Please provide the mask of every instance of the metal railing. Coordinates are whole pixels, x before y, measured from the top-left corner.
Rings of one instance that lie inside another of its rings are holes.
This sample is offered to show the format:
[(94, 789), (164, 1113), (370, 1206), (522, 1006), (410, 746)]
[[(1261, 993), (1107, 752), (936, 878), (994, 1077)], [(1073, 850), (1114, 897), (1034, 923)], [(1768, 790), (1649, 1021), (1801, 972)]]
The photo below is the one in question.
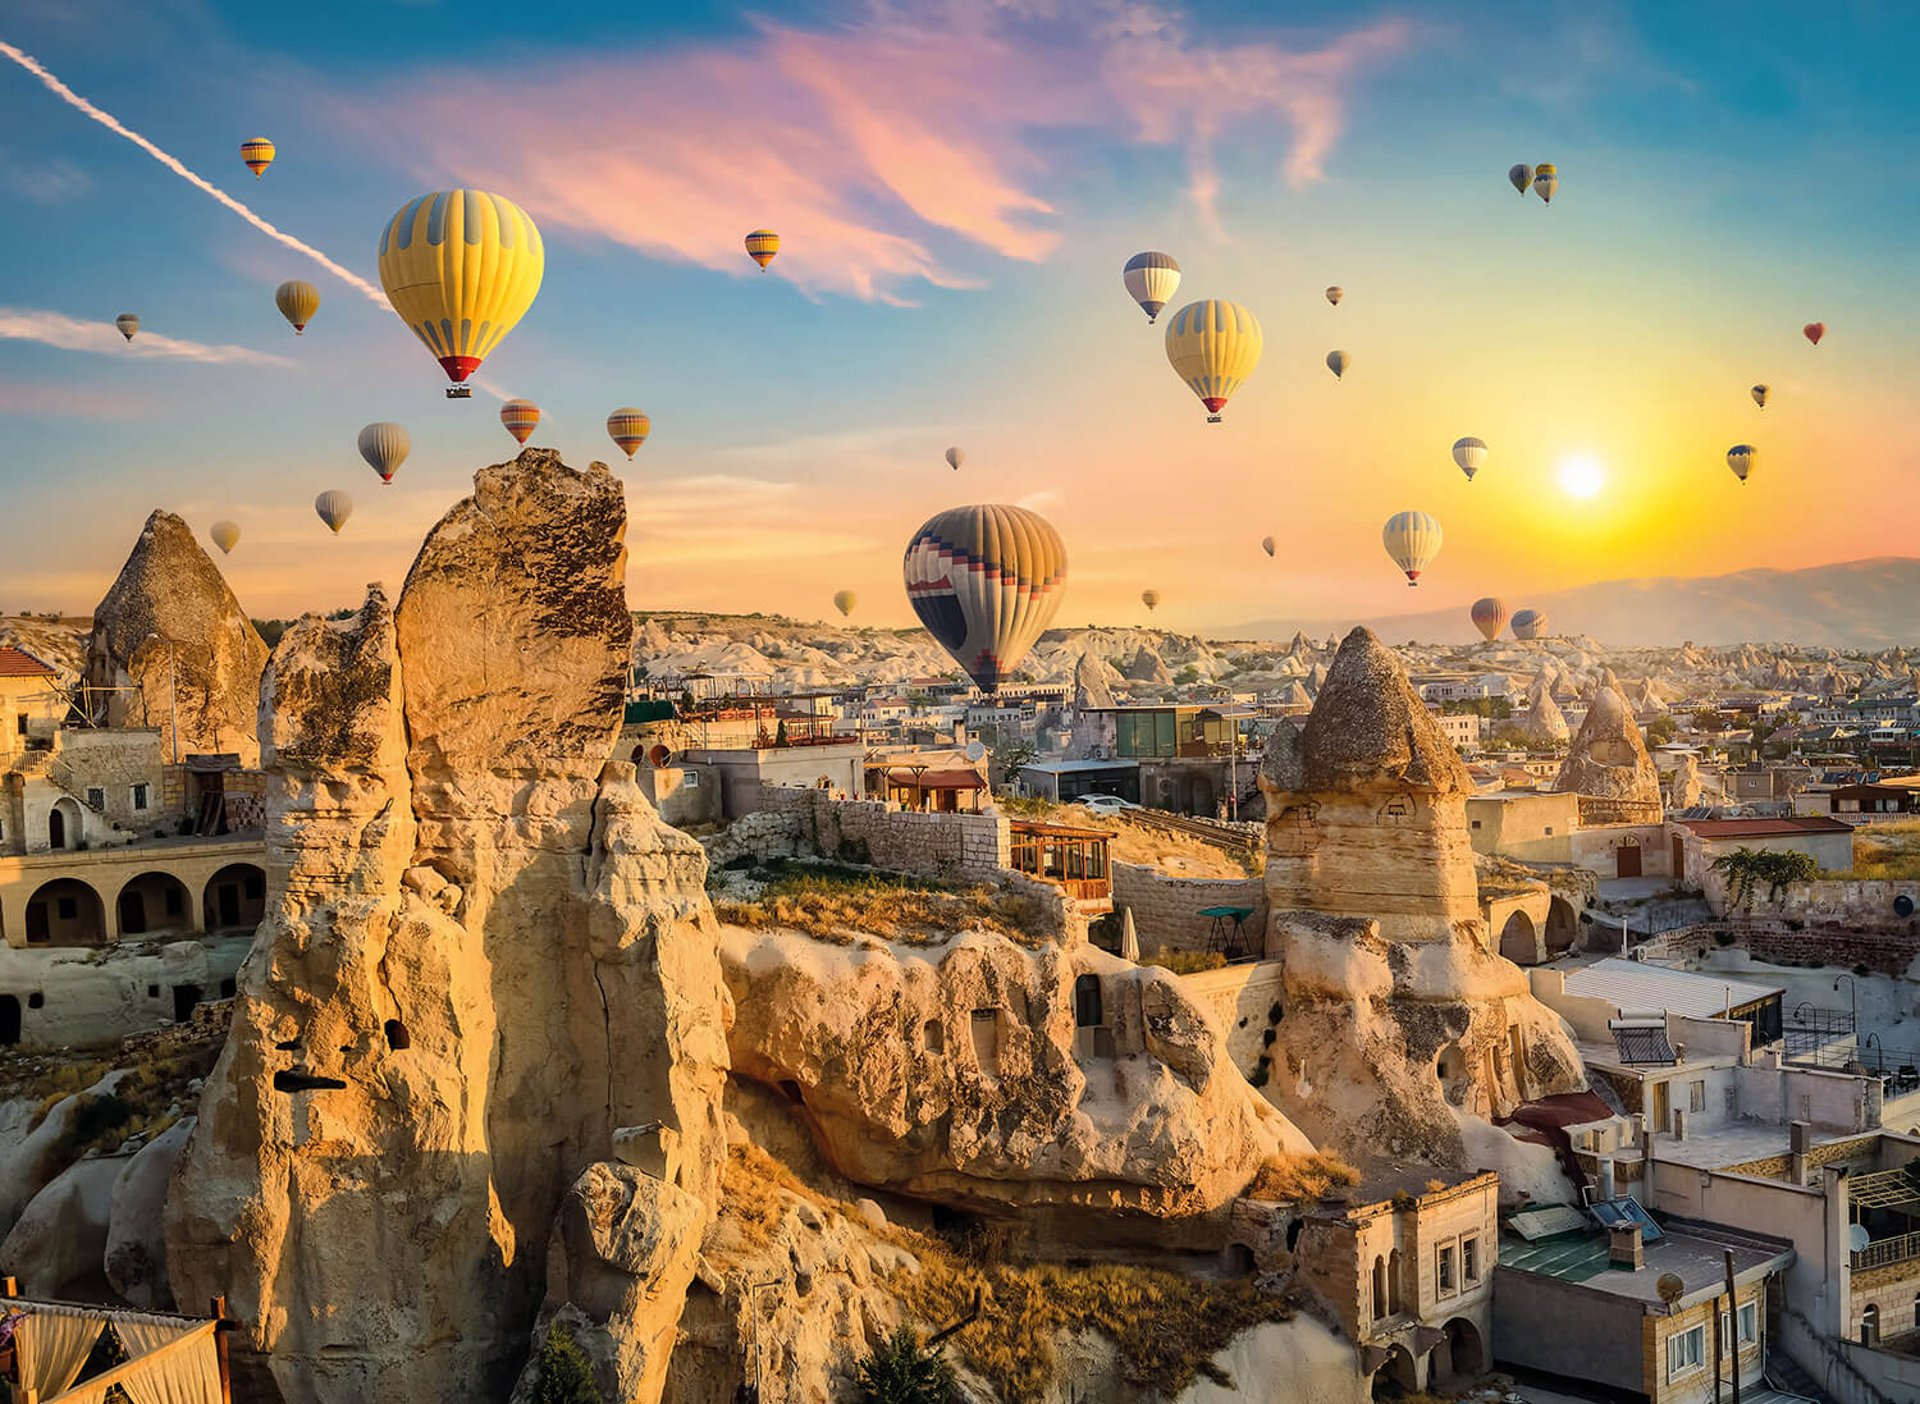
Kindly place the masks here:
[(1866, 1249), (1851, 1252), (1851, 1266), (1856, 1271), (1920, 1259), (1920, 1233), (1910, 1233), (1905, 1235), (1870, 1242)]

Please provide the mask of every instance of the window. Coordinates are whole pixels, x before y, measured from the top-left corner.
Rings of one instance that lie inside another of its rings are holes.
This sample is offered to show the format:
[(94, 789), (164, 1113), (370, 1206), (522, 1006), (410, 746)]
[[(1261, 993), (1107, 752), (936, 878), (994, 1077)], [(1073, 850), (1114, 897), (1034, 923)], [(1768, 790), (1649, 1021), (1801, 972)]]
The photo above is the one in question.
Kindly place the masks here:
[(1689, 1085), (1689, 1111), (1697, 1113), (1704, 1112), (1706, 1104), (1706, 1084), (1704, 1079), (1693, 1080)]
[(1471, 828), (1477, 830), (1482, 828), (1482, 821), (1476, 819), (1471, 821)]
[(158, 998), (160, 995), (160, 987), (156, 984), (149, 984), (147, 987), (147, 997), (152, 998)]
[(1439, 1248), (1437, 1254), (1437, 1282), (1438, 1292), (1442, 1295), (1450, 1295), (1458, 1291), (1455, 1272), (1455, 1249), (1451, 1244)]
[(134, 811), (144, 811), (148, 808), (149, 798), (149, 786), (143, 782), (131, 786), (131, 806)]
[(29, 994), (27, 1003), (29, 1009), (42, 1009), (45, 1004), (44, 992), (36, 991)]
[(1703, 1368), (1705, 1354), (1705, 1325), (1699, 1325), (1669, 1337), (1667, 1344), (1667, 1378), (1671, 1381)]
[(1460, 1246), (1461, 1254), (1461, 1269), (1463, 1280), (1468, 1284), (1478, 1283), (1481, 1273), (1478, 1236), (1468, 1236), (1462, 1238)]
[(164, 900), (165, 912), (170, 916), (178, 916), (182, 914), (183, 908), (183, 890), (176, 885), (168, 888), (165, 893)]
[(106, 802), (105, 790), (100, 787), (88, 787), (86, 791), (86, 801), (89, 807), (98, 810), (103, 810)]
[(23, 736), (27, 736), (29, 719), (27, 713), (18, 713), (16, 719), (16, 724), (17, 734)]
[(77, 902), (75, 898), (69, 897), (58, 897), (56, 901), (56, 909), (59, 918), (64, 921), (71, 921), (77, 919)]
[(699, 772), (690, 770), (682, 772), (684, 788), (698, 788), (700, 784), (700, 777)]
[(1553, 836), (1554, 832), (1553, 826), (1544, 826), (1544, 836)]

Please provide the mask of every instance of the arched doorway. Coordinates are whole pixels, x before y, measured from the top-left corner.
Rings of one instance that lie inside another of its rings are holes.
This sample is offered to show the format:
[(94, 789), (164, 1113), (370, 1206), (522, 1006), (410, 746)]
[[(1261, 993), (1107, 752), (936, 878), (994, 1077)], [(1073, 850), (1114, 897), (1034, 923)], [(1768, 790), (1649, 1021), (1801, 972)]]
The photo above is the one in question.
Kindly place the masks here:
[(123, 936), (191, 930), (193, 923), (188, 890), (182, 882), (171, 874), (156, 871), (141, 874), (129, 880), (122, 888), (116, 901), (117, 935)]
[(104, 907), (100, 896), (87, 883), (63, 877), (44, 884), (28, 900), (26, 936), (29, 944), (57, 946), (86, 946), (103, 944), (106, 938)]
[(1471, 1321), (1463, 1317), (1456, 1317), (1446, 1322), (1444, 1328), (1446, 1340), (1440, 1348), (1447, 1353), (1438, 1373), (1449, 1376), (1471, 1377), (1484, 1373), (1488, 1367), (1484, 1347), (1479, 1330)]
[(48, 815), (48, 847), (53, 850), (69, 850), (81, 847), (84, 837), (84, 829), (81, 811), (77, 803), (69, 797), (63, 797), (55, 802)]
[(1379, 1320), (1387, 1315), (1387, 1287), (1386, 1266), (1384, 1257), (1377, 1254), (1374, 1260), (1372, 1272), (1372, 1319)]
[(1417, 1362), (1405, 1346), (1395, 1343), (1388, 1347), (1387, 1359), (1376, 1370), (1373, 1379), (1372, 1393), (1374, 1398), (1388, 1400), (1418, 1393), (1421, 1387)]
[(1524, 911), (1514, 910), (1503, 925), (1500, 940), (1500, 955), (1515, 964), (1530, 965), (1537, 963), (1539, 956), (1537, 931), (1533, 920)]
[(203, 925), (208, 932), (256, 928), (264, 917), (265, 895), (265, 874), (261, 868), (253, 864), (235, 863), (221, 869), (207, 882), (203, 896)]
[(1578, 930), (1578, 921), (1572, 905), (1562, 898), (1555, 895), (1550, 901), (1545, 930), (1546, 947), (1549, 956), (1557, 956), (1570, 950), (1575, 942)]

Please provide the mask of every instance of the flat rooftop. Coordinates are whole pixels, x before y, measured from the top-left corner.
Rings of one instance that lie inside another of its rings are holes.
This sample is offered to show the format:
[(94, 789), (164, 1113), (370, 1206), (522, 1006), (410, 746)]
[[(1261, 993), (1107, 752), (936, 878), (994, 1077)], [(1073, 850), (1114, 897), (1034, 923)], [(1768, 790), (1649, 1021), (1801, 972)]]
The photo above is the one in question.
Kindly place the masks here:
[(1784, 993), (1783, 988), (1683, 971), (1617, 957), (1609, 957), (1565, 973), (1565, 994), (1603, 1000), (1622, 1012), (1660, 1011), (1700, 1018), (1723, 1017), (1729, 1009), (1738, 1009)]
[(1021, 770), (1049, 774), (1056, 774), (1138, 768), (1138, 761), (1131, 759), (1081, 759), (1077, 760), (1035, 761), (1022, 765)]
[(1722, 840), (1748, 838), (1787, 837), (1852, 832), (1851, 825), (1827, 816), (1797, 816), (1793, 817), (1737, 819), (1683, 819), (1679, 823), (1701, 839)]
[(1725, 1291), (1725, 1253), (1732, 1251), (1736, 1278), (1785, 1267), (1793, 1261), (1794, 1250), (1788, 1241), (1697, 1225), (1668, 1223), (1659, 1239), (1644, 1245), (1644, 1266), (1636, 1272), (1620, 1268), (1610, 1262), (1608, 1234), (1598, 1229), (1529, 1242), (1515, 1234), (1502, 1232), (1498, 1268), (1580, 1284), (1589, 1290), (1637, 1302), (1651, 1310), (1666, 1310), (1656, 1285), (1664, 1274), (1680, 1276), (1685, 1288), (1675, 1307), (1689, 1306)]

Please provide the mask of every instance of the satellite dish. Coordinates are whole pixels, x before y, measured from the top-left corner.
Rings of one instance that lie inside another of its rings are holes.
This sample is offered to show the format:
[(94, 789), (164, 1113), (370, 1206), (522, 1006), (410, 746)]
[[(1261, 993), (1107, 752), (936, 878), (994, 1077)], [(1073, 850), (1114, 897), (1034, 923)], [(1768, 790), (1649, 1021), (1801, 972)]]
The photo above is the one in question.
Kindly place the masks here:
[(1656, 1289), (1662, 1301), (1670, 1307), (1684, 1295), (1685, 1285), (1681, 1277), (1672, 1273), (1664, 1273), (1657, 1279)]
[(1863, 1224), (1855, 1223), (1849, 1228), (1849, 1240), (1851, 1252), (1864, 1252), (1870, 1243), (1870, 1234)]
[(1910, 895), (1903, 893), (1895, 897), (1893, 905), (1894, 910), (1897, 915), (1904, 918), (1912, 915), (1915, 908), (1914, 900)]
[(987, 749), (984, 744), (976, 740), (969, 743), (964, 752), (966, 759), (970, 762), (977, 763), (987, 755)]

